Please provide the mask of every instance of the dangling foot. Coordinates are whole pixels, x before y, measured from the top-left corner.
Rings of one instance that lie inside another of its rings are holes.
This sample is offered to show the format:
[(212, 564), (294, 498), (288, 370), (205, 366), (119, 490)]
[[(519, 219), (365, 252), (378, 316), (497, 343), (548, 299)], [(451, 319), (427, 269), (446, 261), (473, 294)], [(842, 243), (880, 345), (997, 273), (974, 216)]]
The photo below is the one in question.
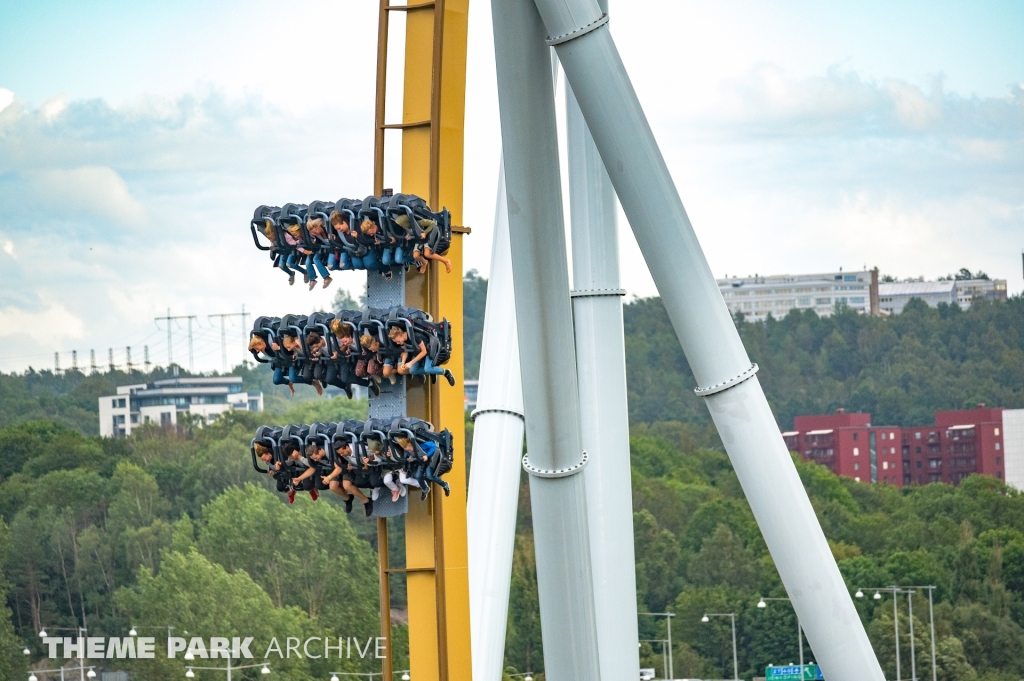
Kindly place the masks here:
[(290, 393), (293, 397), (295, 393), (295, 391), (293, 383), (289, 382), (288, 385), (290, 392)]
[(296, 492), (294, 489), (290, 490), (289, 490), (287, 495), (288, 501), (289, 504), (293, 504), (295, 498)]
[(444, 491), (446, 497), (451, 495), (450, 494), (450, 488), (449, 484), (445, 482), (441, 482), (440, 484), (441, 486)]
[(327, 288), (332, 281), (333, 281), (331, 277), (327, 275), (323, 280), (322, 288)]
[(400, 489), (396, 488), (395, 490), (392, 490), (391, 494), (392, 502), (397, 502), (400, 496), (401, 496)]
[(323, 388), (319, 380), (313, 379), (312, 384), (317, 392), (318, 396), (322, 396), (323, 392)]
[(399, 488), (400, 497), (404, 497), (407, 493), (407, 489), (406, 485), (400, 483)]
[(316, 279), (313, 279), (308, 281), (309, 287), (308, 287), (310, 291), (314, 289), (315, 288), (317, 283)]
[(455, 378), (451, 371), (446, 369), (444, 375), (448, 382), (450, 386), (454, 386), (456, 382)]
[(344, 391), (349, 399), (353, 399), (353, 393), (352, 388), (350, 384), (345, 384)]
[(377, 385), (376, 381), (371, 381), (368, 387), (371, 394), (376, 397), (380, 395), (381, 391), (379, 386)]
[(354, 497), (350, 496), (349, 498), (344, 500), (346, 514), (350, 514), (352, 510)]
[(314, 501), (317, 501), (319, 496), (318, 491), (314, 488), (309, 491), (311, 499)]
[(295, 281), (295, 273), (293, 272), (289, 274), (289, 285), (294, 285)]
[(303, 279), (305, 281), (303, 282), (308, 284), (310, 280), (309, 276), (308, 274), (304, 274)]
[(365, 502), (364, 504), (365, 516), (369, 517), (373, 512), (373, 500), (371, 499)]
[(392, 278), (393, 274), (391, 269), (389, 269), (382, 272), (382, 275), (384, 279), (390, 281)]

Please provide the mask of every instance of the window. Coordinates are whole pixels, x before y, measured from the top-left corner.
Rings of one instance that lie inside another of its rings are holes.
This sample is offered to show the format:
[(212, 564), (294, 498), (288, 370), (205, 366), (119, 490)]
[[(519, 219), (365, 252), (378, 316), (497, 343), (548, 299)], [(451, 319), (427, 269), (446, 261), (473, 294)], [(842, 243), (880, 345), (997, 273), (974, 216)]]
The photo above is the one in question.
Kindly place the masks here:
[(819, 305), (827, 305), (831, 304), (832, 300), (831, 298), (816, 298), (816, 304)]
[(889, 462), (888, 461), (884, 461), (882, 465), (882, 469), (884, 470), (888, 470), (889, 466)]
[(860, 482), (861, 481), (859, 476), (857, 476), (854, 478), (856, 482)]
[(915, 432), (915, 439), (921, 439), (921, 432)]
[(1001, 457), (996, 457), (996, 461), (995, 461), (997, 465), (1001, 465)]
[(895, 434), (892, 432), (890, 432), (890, 439), (895, 439)]
[(845, 275), (842, 280), (849, 282), (853, 282), (857, 281), (857, 279), (856, 275)]
[(859, 297), (853, 297), (849, 298), (849, 302), (852, 304), (864, 304), (865, 302), (865, 297), (861, 296)]
[(853, 450), (853, 455), (855, 456), (859, 456), (859, 449), (858, 447), (854, 447)]
[(117, 408), (117, 399), (112, 399), (111, 403), (112, 401), (111, 407), (113, 408)]
[(893, 447), (890, 448), (890, 453), (894, 455), (895, 453), (896, 455), (896, 449)]
[(1000, 434), (1000, 430), (998, 427), (994, 429), (994, 434), (995, 436), (999, 436)]
[(880, 435), (880, 437), (883, 441), (884, 440), (886, 439), (886, 435), (883, 431)]
[(922, 450), (920, 446), (916, 446), (915, 449), (915, 453), (920, 454)]
[(858, 433), (854, 432), (853, 435), (853, 440), (856, 441), (858, 440)]
[(998, 479), (1002, 479), (1002, 471), (998, 471), (997, 473), (997, 477)]
[(138, 423), (138, 414), (132, 414), (131, 417), (131, 423), (136, 424)]
[(916, 466), (917, 468), (921, 468), (922, 467), (922, 463), (920, 460), (916, 462)]
[(1001, 447), (1000, 443), (996, 442), (995, 445), (995, 450), (998, 451), (1002, 448)]
[(170, 412), (163, 412), (160, 414), (161, 420), (161, 425), (166, 426), (171, 425), (172, 413)]

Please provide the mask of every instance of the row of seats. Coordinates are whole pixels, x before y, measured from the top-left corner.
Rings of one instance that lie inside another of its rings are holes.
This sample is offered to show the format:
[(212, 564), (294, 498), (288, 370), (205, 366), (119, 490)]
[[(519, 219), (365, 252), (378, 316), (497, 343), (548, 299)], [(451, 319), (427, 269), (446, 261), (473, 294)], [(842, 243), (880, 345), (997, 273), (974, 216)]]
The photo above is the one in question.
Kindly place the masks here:
[(362, 501), (367, 517), (373, 513), (373, 504), (380, 494), (390, 494), (393, 502), (407, 494), (410, 487), (418, 488), (425, 500), (431, 483), (437, 484), (448, 495), (451, 488), (441, 477), (452, 469), (453, 455), (451, 431), (435, 432), (431, 423), (415, 418), (397, 418), (391, 421), (371, 418), (365, 421), (350, 420), (339, 423), (290, 424), (283, 427), (261, 425), (251, 443), (252, 463), (257, 472), (274, 477), (278, 492), (287, 493), (290, 504), (298, 491), (307, 491), (315, 502), (319, 491), (329, 490), (345, 500), (346, 512), (351, 512), (354, 498)]
[(269, 252), (273, 265), (286, 273), (292, 285), (295, 280), (295, 270), (301, 270), (310, 290), (314, 288), (318, 271), (325, 287), (331, 283), (330, 270), (363, 270), (380, 271), (388, 279), (396, 268), (416, 267), (422, 274), (431, 259), (440, 262), (451, 272), (451, 261), (444, 257), (451, 244), (451, 221), (449, 211), (432, 212), (422, 198), (408, 193), (380, 196), (369, 196), (362, 200), (342, 199), (335, 202), (314, 201), (309, 204), (288, 203), (280, 207), (261, 205), (254, 212), (249, 228), (257, 248)]
[(452, 346), (451, 325), (445, 318), (437, 324), (428, 313), (416, 308), (398, 306), (388, 309), (342, 310), (338, 313), (318, 312), (308, 315), (286, 315), (280, 318), (262, 316), (256, 319), (252, 328), (248, 348), (257, 362), (271, 364), (274, 384), (288, 385), (294, 395), (294, 383), (310, 384), (321, 394), (325, 385), (335, 385), (352, 397), (352, 384), (366, 387), (375, 395), (379, 394), (379, 384), (384, 378), (395, 384), (400, 375), (417, 376), (435, 381), (437, 376), (444, 376), (450, 385), (456, 384), (453, 374), (442, 366), (450, 359)]

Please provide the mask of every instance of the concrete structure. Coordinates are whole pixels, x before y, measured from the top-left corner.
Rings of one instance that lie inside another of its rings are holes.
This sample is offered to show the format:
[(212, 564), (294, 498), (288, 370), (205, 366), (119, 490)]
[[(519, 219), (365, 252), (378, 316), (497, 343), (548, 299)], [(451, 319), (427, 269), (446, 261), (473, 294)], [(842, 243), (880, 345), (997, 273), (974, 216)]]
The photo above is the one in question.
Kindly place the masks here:
[(952, 304), (957, 302), (957, 281), (906, 281), (895, 283), (881, 283), (879, 287), (880, 305), (882, 314), (899, 314), (910, 300), (916, 298), (921, 299), (931, 307), (936, 307), (941, 303)]
[(776, 318), (784, 317), (791, 309), (812, 309), (820, 316), (830, 316), (838, 305), (846, 305), (861, 313), (870, 313), (872, 274), (870, 270), (849, 272), (836, 272), (798, 275), (780, 275), (745, 277), (733, 277), (715, 280), (731, 314), (742, 312), (747, 321), (759, 321), (771, 314)]
[(978, 298), (1005, 302), (1007, 298), (1007, 280), (993, 279), (973, 279), (971, 280), (959, 280), (955, 281), (957, 292), (957, 302), (962, 309), (968, 309), (973, 301)]
[(957, 280), (939, 281), (909, 280), (901, 282), (877, 283), (877, 271), (864, 271), (817, 273), (813, 274), (730, 277), (715, 280), (731, 314), (741, 312), (748, 321), (765, 320), (769, 314), (776, 318), (784, 317), (791, 309), (803, 310), (812, 309), (820, 316), (830, 316), (838, 305), (845, 305), (863, 314), (899, 314), (911, 299), (920, 298), (933, 308), (940, 303), (957, 304), (966, 311), (975, 298), (1000, 301), (1007, 300), (1007, 285), (1005, 280)]
[(794, 430), (782, 434), (790, 450), (799, 452), (804, 459), (818, 462), (837, 474), (860, 481), (902, 486), (942, 482), (956, 485), (971, 474), (989, 475), (1024, 489), (1024, 410), (1006, 410), (979, 405), (977, 409), (935, 412), (935, 425), (910, 427), (872, 426), (869, 414), (839, 412), (829, 415), (795, 417)]
[(1019, 490), (1024, 492), (1024, 409), (1015, 409), (1013, 410), (1004, 410), (1002, 414), (1004, 431), (1003, 438), (1005, 465), (1005, 481)]
[(163, 426), (177, 425), (179, 413), (187, 413), (199, 415), (211, 422), (216, 415), (232, 409), (243, 411), (263, 411), (263, 394), (242, 392), (242, 378), (233, 376), (218, 377), (184, 377), (160, 380), (150, 384), (136, 384), (117, 387), (117, 395), (102, 396), (98, 399), (100, 435), (104, 437), (124, 437), (131, 434), (132, 430), (146, 423), (154, 423)]

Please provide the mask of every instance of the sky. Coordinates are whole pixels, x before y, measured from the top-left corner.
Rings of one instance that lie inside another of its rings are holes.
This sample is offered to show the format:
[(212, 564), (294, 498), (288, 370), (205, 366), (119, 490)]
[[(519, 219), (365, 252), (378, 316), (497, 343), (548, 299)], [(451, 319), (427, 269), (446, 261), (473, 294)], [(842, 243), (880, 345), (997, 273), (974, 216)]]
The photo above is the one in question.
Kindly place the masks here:
[[(292, 286), (252, 244), (247, 223), (256, 205), (367, 196), (372, 188), (376, 1), (211, 2), (0, 1), (0, 372), (53, 367), (55, 351), (66, 369), (75, 350), (81, 367), (94, 349), (98, 363), (124, 364), (126, 346), (138, 364), (147, 345), (152, 362), (189, 364), (186, 320), (173, 322), (170, 349), (163, 315), (193, 316), (195, 370), (222, 369), (220, 313), (246, 312), (276, 316), (328, 307), (338, 287), (360, 294), (361, 276), (344, 273), (326, 290)], [(824, 3), (795, 0), (697, 2), (693, 0), (612, 1), (610, 27), (715, 276), (814, 272), (876, 267), (893, 276), (935, 278), (964, 267), (1007, 280), (1011, 294), (1024, 290), (1024, 41), (1024, 3), (1010, 1), (944, 2), (915, 0)], [(489, 2), (471, 0), (465, 170), (466, 268), (488, 274), (500, 149)], [(623, 216), (620, 237), (622, 283), (632, 296), (657, 293)], [(237, 317), (226, 320), (229, 365), (241, 361), (246, 333)], [(398, 139), (390, 136), (385, 185), (400, 190)], [(401, 64), (402, 16), (393, 18), (391, 65)], [(398, 117), (400, 96), (392, 96), (389, 121)], [(391, 68), (391, 89), (401, 83), (401, 70)]]

